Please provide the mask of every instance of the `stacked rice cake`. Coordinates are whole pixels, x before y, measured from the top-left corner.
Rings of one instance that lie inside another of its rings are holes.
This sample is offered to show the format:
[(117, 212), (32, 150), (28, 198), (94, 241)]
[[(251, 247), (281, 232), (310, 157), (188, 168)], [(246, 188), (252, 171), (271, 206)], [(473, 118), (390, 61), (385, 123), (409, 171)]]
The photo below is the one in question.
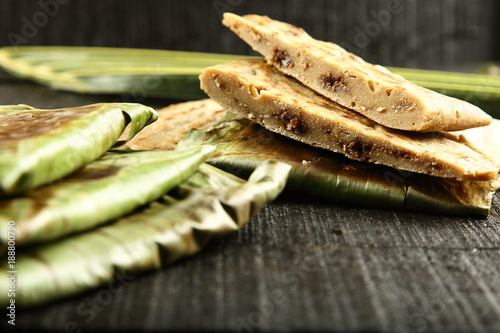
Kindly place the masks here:
[[(302, 142), (343, 154), (352, 159), (372, 163), (385, 165), (398, 169), (445, 178), (494, 181), (498, 176), (499, 166), (493, 159), (466, 143), (460, 137), (438, 132), (471, 128), (491, 124), (491, 117), (475, 106), (460, 100), (448, 97), (413, 84), (379, 66), (373, 66), (333, 44), (314, 40), (301, 29), (262, 16), (248, 15), (242, 18), (233, 14), (225, 14), (223, 23), (235, 31), (255, 49), (263, 54), (266, 59), (243, 59), (207, 68), (200, 74), (201, 88), (214, 100), (226, 109), (252, 120), (272, 131)], [(330, 82), (327, 77), (342, 77), (341, 81)]]
[(273, 20), (265, 16), (247, 15), (242, 17), (227, 12), (224, 16), (223, 23), (238, 35), (255, 50), (263, 55), (268, 62), (284, 73), (292, 76), (310, 88), (338, 103), (360, 113), (382, 125), (392, 128), (411, 131), (452, 131), (487, 125), (491, 122), (491, 117), (476, 106), (461, 100), (446, 96), (414, 84), (378, 65), (371, 64), (333, 43), (315, 40), (302, 29), (289, 24)]
[(428, 133), (409, 132), (391, 129), (379, 124), (352, 110), (344, 107), (315, 92), (269, 65), (263, 59), (244, 59), (205, 68), (200, 77), (202, 89), (213, 99), (227, 110), (252, 120), (272, 131), (313, 146), (319, 147), (343, 154), (352, 159), (390, 166), (398, 169), (440, 177), (464, 180), (494, 180), (498, 174), (498, 168), (492, 160), (459, 141), (438, 132)]

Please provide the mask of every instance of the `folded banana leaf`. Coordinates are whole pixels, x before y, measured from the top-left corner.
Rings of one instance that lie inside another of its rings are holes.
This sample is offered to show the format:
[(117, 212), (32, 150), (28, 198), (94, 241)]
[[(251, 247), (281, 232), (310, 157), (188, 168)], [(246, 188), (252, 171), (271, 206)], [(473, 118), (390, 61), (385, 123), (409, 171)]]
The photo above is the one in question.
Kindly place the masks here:
[(192, 145), (207, 144), (214, 145), (217, 149), (207, 162), (233, 173), (244, 175), (252, 170), (264, 160), (273, 159), (287, 163), (292, 166), (287, 185), (288, 190), (342, 202), (382, 208), (415, 210), (454, 214), (466, 214), (487, 216), (491, 205), (492, 196), (495, 190), (494, 182), (480, 181), (462, 182), (402, 171), (380, 165), (354, 161), (334, 153), (309, 146), (268, 131), (255, 123), (228, 113), (226, 117), (207, 131), (191, 130), (177, 146), (182, 149)]
[(142, 49), (90, 47), (38, 47), (5, 47), (0, 49), (0, 65), (8, 72), (18, 77), (29, 79), (56, 89), (74, 91), (82, 93), (113, 94), (129, 94), (135, 96), (147, 96), (180, 99), (193, 99), (206, 97), (205, 93), (200, 89), (198, 76), (204, 68), (225, 61), (233, 60), (236, 56), (218, 54), (191, 52)]
[(130, 103), (105, 103), (65, 109), (45, 110), (37, 109), (24, 105), (0, 108), (0, 197), (23, 193), (40, 185), (49, 183), (67, 175), (99, 157), (112, 147), (123, 142), (116, 143), (126, 126), (130, 123), (130, 130), (126, 141), (130, 140), (143, 128), (157, 119), (156, 111), (143, 105)]
[(0, 201), (0, 255), (7, 251), (8, 235), (8, 221), (16, 221), (16, 243), (18, 247), (25, 245), (51, 241), (78, 232), (84, 231), (124, 215), (145, 204), (157, 199), (193, 174), (213, 151), (215, 147), (202, 146), (180, 151), (124, 151), (108, 152), (102, 157), (62, 180), (30, 191), (23, 196)]
[[(198, 76), (204, 68), (248, 56), (164, 50), (87, 47), (47, 47), (25, 46), (23, 47), (5, 47), (0, 49), (0, 66), (13, 75), (21, 78), (30, 79), (57, 89), (88, 93), (129, 94), (135, 96), (146, 96), (161, 97), (185, 100), (207, 98), (206, 94), (199, 88)], [(500, 118), (500, 77), (480, 74), (388, 67), (388, 69), (424, 87), (474, 103), (495, 117)]]
[[(204, 246), (211, 237), (225, 234), (239, 228), (266, 204), (278, 196), (285, 184), (290, 166), (277, 162), (269, 162), (261, 164), (246, 181), (205, 164), (191, 177), (174, 190), (136, 213), (123, 218), (111, 224), (46, 245), (38, 246), (16, 255), (16, 285), (15, 296), (16, 306), (27, 307), (83, 292), (101, 286), (108, 288), (119, 286), (121, 281), (112, 279), (132, 275), (166, 266), (183, 257), (195, 254)], [(5, 260), (1, 263), (0, 278), (0, 290), (8, 290), (8, 278), (10, 274)], [(0, 295), (0, 304), (7, 305), (9, 301), (7, 293), (3, 291)]]

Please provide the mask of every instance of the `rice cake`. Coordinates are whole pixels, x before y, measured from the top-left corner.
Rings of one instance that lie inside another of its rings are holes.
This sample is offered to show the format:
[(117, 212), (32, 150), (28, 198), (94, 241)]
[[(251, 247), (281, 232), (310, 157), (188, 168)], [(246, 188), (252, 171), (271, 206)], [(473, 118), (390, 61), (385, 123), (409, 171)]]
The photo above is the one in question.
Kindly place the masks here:
[(414, 84), (378, 65), (373, 65), (333, 43), (315, 40), (302, 29), (264, 16), (252, 15), (240, 16), (230, 13), (225, 13), (223, 23), (238, 35), (255, 50), (263, 55), (267, 61), (283, 72), (294, 77), (307, 86), (334, 101), (348, 108), (352, 109), (385, 126), (401, 130), (427, 132), (432, 131), (452, 131), (487, 125), (491, 122), (491, 117), (479, 108), (467, 102), (441, 94)]
[(494, 180), (498, 174), (498, 169), (490, 159), (461, 143), (449, 138), (438, 132), (428, 133), (406, 132), (387, 128), (352, 110), (346, 108), (328, 99), (274, 68), (261, 59), (243, 59), (206, 68), (200, 76), (201, 87), (210, 97), (227, 110), (238, 114), (256, 122), (272, 131), (302, 142), (343, 154), (352, 159), (390, 166), (399, 169), (440, 177), (464, 180)]
[(203, 129), (211, 125), (224, 116), (225, 110), (213, 100), (207, 98), (204, 99), (173, 104), (157, 110), (158, 116), (158, 120), (144, 129), (128, 142), (127, 147), (136, 150), (168, 150), (175, 149), (178, 143), (191, 128)]
[[(493, 119), (490, 125), (482, 127), (467, 129), (468, 130), (449, 132), (443, 132), (443, 134), (453, 139), (466, 145), (472, 149), (492, 159), (496, 166), (500, 169), (500, 147), (498, 144), (500, 133), (500, 119)], [(492, 182), (492, 191), (497, 191), (500, 187), (500, 173), (496, 180)]]

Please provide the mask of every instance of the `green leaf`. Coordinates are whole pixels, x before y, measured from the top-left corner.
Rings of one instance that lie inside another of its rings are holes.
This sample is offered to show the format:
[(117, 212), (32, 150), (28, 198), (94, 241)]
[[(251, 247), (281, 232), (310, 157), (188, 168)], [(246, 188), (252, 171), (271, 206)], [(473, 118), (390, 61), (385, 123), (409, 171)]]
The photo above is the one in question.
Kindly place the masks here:
[(71, 234), (89, 229), (131, 212), (135, 209), (158, 198), (188, 178), (213, 151), (214, 147), (205, 146), (191, 148), (184, 151), (134, 151), (110, 152), (61, 181), (29, 191), (26, 195), (8, 200), (0, 201), (0, 243), (2, 252), (6, 251), (8, 241), (7, 226), (8, 221), (16, 221), (16, 243), (18, 247), (29, 244), (51, 241)]
[(4, 107), (0, 109), (0, 197), (23, 193), (38, 186), (49, 183), (67, 175), (99, 157), (115, 144), (127, 125), (131, 122), (131, 129), (129, 139), (145, 126), (157, 119), (157, 113), (153, 109), (139, 104), (125, 103), (105, 103), (73, 108), (49, 110), (34, 109), (28, 106)]
[(177, 146), (185, 148), (192, 145), (207, 144), (216, 146), (217, 150), (207, 161), (216, 166), (239, 175), (247, 174), (263, 161), (272, 159), (287, 163), (292, 166), (287, 186), (288, 190), (341, 202), (381, 208), (400, 209), (411, 209), (454, 214), (477, 214), (486, 216), (490, 208), (492, 195), (495, 191), (494, 182), (480, 181), (461, 182), (398, 170), (384, 166), (350, 160), (342, 155), (306, 145), (271, 132), (252, 122), (228, 113), (227, 117), (206, 131), (191, 130)]
[(192, 52), (118, 48), (86, 47), (47, 47), (5, 47), (0, 50), (0, 65), (8, 72), (20, 78), (30, 79), (57, 89), (75, 91), (82, 93), (115, 94), (130, 94), (136, 96), (146, 96), (182, 99), (190, 99), (205, 98), (206, 94), (200, 89), (198, 76), (204, 68), (218, 63), (235, 59), (235, 55), (228, 55)]
[[(25, 46), (21, 47), (5, 47), (0, 49), (0, 66), (16, 77), (30, 79), (57, 89), (74, 91), (82, 93), (100, 93), (127, 94), (188, 100), (206, 98), (206, 94), (200, 89), (198, 77), (204, 68), (233, 60), (251, 57), (238, 55), (160, 50), (90, 47)], [(474, 103), (493, 116), (500, 119), (500, 77), (475, 73), (468, 73), (388, 67), (392, 71), (421, 86)]]
[[(286, 164), (275, 162), (266, 162), (259, 166), (247, 181), (241, 179), (208, 165), (202, 165), (194, 175), (170, 193), (136, 213), (123, 218), (111, 224), (46, 245), (33, 248), (16, 256), (16, 306), (27, 307), (83, 292), (100, 286), (104, 288), (117, 277), (131, 277), (146, 271), (166, 266), (183, 257), (195, 254), (204, 246), (211, 237), (223, 235), (239, 228), (267, 203), (277, 197), (284, 187), (290, 167)], [(0, 290), (8, 290), (8, 268), (5, 259), (0, 265)], [(7, 293), (0, 293), (0, 303), (6, 305), (9, 301)]]

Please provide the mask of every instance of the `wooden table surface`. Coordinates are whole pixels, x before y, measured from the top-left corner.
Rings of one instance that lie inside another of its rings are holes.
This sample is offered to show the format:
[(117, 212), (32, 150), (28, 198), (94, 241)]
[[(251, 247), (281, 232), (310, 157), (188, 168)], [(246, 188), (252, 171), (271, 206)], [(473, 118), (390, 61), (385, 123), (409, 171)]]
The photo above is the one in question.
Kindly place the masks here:
[[(495, 195), (490, 216), (486, 218), (448, 216), (402, 211), (381, 210), (345, 205), (286, 193), (266, 207), (242, 229), (223, 238), (212, 241), (201, 253), (161, 270), (138, 276), (120, 276), (117, 283), (82, 295), (29, 310), (18, 310), (15, 329), (40, 329), (53, 332), (83, 332), (96, 330), (119, 331), (140, 329), (145, 331), (176, 330), (242, 332), (271, 331), (406, 332), (500, 332), (500, 194)], [(0, 104), (14, 104), (23, 103), (42, 108), (65, 107), (120, 100), (118, 96), (97, 96), (58, 92), (28, 82), (0, 79)], [(134, 100), (157, 108), (168, 105), (172, 100)], [(2, 328), (8, 327), (4, 316), (0, 324)]]

